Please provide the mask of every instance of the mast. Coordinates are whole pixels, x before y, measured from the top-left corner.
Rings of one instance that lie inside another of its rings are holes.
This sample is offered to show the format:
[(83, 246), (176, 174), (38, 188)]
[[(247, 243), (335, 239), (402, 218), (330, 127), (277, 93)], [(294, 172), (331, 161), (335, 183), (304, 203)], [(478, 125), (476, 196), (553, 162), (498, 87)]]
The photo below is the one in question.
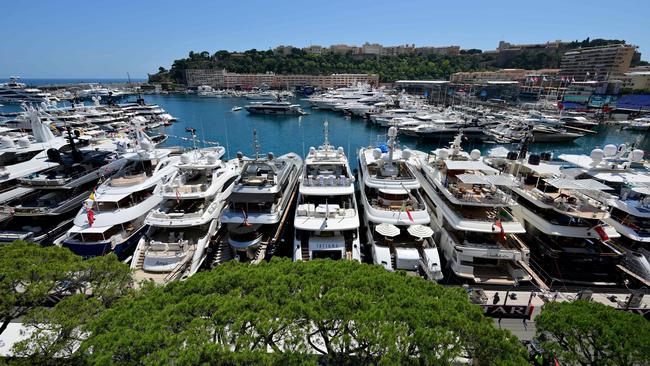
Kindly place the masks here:
[(327, 120), (325, 120), (323, 124), (324, 141), (323, 146), (325, 150), (325, 151), (329, 151), (331, 146), (330, 145), (328, 138), (328, 126), (329, 124)]
[(255, 155), (255, 159), (256, 161), (259, 160), (260, 146), (257, 137), (257, 133), (256, 129), (253, 129), (253, 140), (252, 145), (253, 143), (253, 148)]

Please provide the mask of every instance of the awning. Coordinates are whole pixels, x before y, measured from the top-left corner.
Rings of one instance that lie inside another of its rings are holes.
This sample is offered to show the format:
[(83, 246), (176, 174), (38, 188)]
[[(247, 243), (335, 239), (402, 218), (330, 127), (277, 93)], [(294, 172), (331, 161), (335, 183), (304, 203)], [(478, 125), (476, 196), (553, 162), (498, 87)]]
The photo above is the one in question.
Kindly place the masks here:
[(524, 163), (523, 166), (540, 175), (553, 175), (557, 176), (561, 174), (559, 165), (554, 165), (543, 163), (538, 164), (540, 165), (534, 165), (526, 163)]
[(499, 171), (487, 165), (481, 161), (469, 160), (465, 161), (465, 160), (460, 161), (454, 160), (444, 160), (445, 165), (446, 165), (448, 170), (473, 170), (491, 172), (497, 172)]
[(603, 191), (608, 190), (612, 190), (614, 189), (610, 187), (593, 179), (580, 179), (575, 181), (577, 184), (585, 189), (592, 190)]
[(593, 179), (587, 179), (573, 180), (561, 178), (556, 178), (552, 179), (544, 179), (548, 184), (553, 186), (559, 189), (582, 190), (593, 190), (597, 191), (608, 190), (612, 190), (612, 188), (597, 181)]
[(460, 174), (456, 176), (462, 183), (469, 184), (476, 184), (487, 185), (490, 183), (489, 182), (485, 180), (483, 176), (475, 174)]
[(569, 189), (578, 190), (582, 188), (580, 186), (576, 184), (574, 180), (572, 180), (561, 178), (554, 178), (550, 179), (545, 179), (546, 183), (550, 185), (559, 189)]
[(405, 195), (409, 193), (410, 192), (406, 189), (395, 189), (385, 188), (381, 188), (380, 187), (379, 192), (387, 194), (398, 195)]
[(111, 226), (89, 227), (86, 226), (82, 227), (77, 226), (73, 226), (69, 231), (71, 233), (91, 234), (92, 233), (104, 233), (106, 230), (111, 228)]
[(490, 183), (494, 185), (501, 186), (511, 187), (517, 185), (517, 183), (511, 176), (503, 175), (486, 175), (484, 178)]

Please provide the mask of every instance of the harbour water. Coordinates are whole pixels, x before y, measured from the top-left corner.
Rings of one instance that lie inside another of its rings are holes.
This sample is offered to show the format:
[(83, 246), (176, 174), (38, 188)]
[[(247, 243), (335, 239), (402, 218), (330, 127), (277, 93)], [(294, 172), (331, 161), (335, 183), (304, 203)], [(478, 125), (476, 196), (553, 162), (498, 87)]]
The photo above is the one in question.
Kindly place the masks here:
[[(252, 130), (257, 129), (262, 151), (271, 151), (278, 155), (291, 151), (305, 156), (311, 146), (318, 146), (322, 141), (322, 127), (325, 120), (329, 122), (330, 141), (335, 145), (344, 147), (354, 168), (357, 160), (356, 153), (361, 146), (375, 145), (378, 141), (385, 142), (386, 128), (374, 125), (362, 119), (348, 118), (337, 112), (310, 109), (306, 103), (297, 98), (295, 102), (300, 103), (309, 114), (304, 116), (284, 116), (252, 115), (243, 110), (235, 112), (230, 111), (235, 106), (243, 106), (250, 101), (240, 98), (206, 98), (190, 95), (146, 95), (145, 102), (158, 104), (180, 121), (162, 131), (173, 136), (189, 137), (186, 127), (196, 128), (198, 139), (219, 142), (227, 149), (226, 157), (234, 157), (238, 150), (249, 156), (252, 152)], [(603, 126), (596, 127), (597, 134), (589, 134), (570, 143), (556, 144), (533, 144), (531, 151), (536, 152), (552, 151), (556, 155), (563, 152), (580, 153), (588, 153), (596, 147), (602, 147), (607, 144), (634, 143), (638, 137), (641, 149), (650, 150), (650, 138), (643, 133), (622, 130), (617, 126)], [(404, 146), (423, 151), (429, 151), (435, 148), (448, 145), (449, 141), (443, 140), (425, 140), (398, 135), (399, 142)], [(484, 154), (496, 145), (465, 141), (462, 147), (467, 151), (477, 148)], [(167, 144), (190, 146), (191, 142), (171, 137)]]

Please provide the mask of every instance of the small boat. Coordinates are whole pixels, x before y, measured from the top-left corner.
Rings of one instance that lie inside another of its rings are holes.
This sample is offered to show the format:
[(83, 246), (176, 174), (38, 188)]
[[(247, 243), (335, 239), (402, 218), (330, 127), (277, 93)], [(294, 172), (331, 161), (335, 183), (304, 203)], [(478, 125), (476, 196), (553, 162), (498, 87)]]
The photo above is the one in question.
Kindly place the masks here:
[(240, 111), (242, 108), (243, 107), (235, 106), (230, 110), (233, 112)]

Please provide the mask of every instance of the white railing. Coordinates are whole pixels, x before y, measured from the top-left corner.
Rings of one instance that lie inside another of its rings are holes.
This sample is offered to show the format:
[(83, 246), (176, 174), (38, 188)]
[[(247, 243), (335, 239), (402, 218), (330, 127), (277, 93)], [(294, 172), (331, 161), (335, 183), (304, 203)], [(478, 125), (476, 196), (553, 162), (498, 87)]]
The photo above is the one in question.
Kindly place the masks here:
[(308, 175), (306, 179), (303, 182), (304, 186), (322, 187), (348, 186), (352, 184), (352, 180), (344, 175), (337, 177), (333, 175), (317, 175), (319, 176)]

